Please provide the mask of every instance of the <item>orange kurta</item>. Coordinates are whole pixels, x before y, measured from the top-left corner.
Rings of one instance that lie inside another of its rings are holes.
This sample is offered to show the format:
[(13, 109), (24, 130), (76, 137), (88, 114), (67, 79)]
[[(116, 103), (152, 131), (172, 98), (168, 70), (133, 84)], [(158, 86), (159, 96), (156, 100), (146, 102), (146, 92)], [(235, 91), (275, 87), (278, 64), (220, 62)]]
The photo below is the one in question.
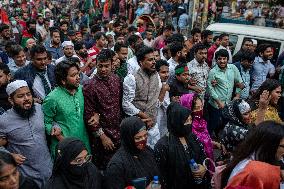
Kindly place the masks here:
[(280, 167), (278, 166), (271, 165), (263, 162), (257, 161), (250, 161), (241, 172), (234, 176), (229, 182), (225, 189), (229, 189), (231, 187), (243, 186), (250, 187), (256, 189), (279, 189), (280, 183)]

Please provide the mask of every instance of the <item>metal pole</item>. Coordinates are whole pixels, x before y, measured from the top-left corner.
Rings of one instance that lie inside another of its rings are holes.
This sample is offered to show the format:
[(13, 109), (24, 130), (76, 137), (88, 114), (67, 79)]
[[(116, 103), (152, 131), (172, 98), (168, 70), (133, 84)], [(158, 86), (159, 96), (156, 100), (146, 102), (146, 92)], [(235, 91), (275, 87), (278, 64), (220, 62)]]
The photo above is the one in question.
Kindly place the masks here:
[(204, 4), (202, 16), (202, 22), (201, 26), (202, 28), (201, 27), (202, 31), (204, 29), (206, 24), (207, 24), (208, 9), (209, 4), (209, 0), (204, 0)]

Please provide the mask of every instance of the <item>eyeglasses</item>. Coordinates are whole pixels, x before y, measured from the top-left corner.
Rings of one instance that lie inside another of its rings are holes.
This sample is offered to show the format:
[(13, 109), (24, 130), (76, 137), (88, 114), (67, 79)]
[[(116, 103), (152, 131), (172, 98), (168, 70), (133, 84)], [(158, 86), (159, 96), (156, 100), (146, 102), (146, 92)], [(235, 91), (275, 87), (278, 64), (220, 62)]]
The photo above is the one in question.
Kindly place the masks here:
[(92, 159), (92, 155), (87, 155), (86, 157), (82, 157), (82, 158), (75, 159), (72, 161), (74, 165), (81, 166), (86, 163), (90, 162)]

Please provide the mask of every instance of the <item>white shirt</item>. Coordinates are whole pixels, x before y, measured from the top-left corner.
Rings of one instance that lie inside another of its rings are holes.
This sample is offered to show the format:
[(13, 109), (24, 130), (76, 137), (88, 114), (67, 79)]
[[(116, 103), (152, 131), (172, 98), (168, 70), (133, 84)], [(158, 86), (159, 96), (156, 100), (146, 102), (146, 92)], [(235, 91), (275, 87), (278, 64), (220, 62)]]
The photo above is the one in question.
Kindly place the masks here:
[[(62, 61), (67, 60), (67, 57), (65, 55), (61, 57), (55, 61), (55, 65), (56, 65)], [(79, 58), (80, 61), (80, 58), (76, 55), (71, 56), (74, 57)]]
[(154, 41), (152, 38), (150, 41), (146, 38), (143, 40), (144, 44), (145, 45), (152, 48), (154, 43)]
[(175, 75), (175, 69), (178, 64), (172, 57), (168, 60), (169, 66), (169, 81), (172, 81), (174, 79)]
[[(34, 81), (32, 88), (34, 93), (36, 97), (40, 98), (42, 100), (44, 99), (46, 95), (45, 93), (44, 86), (41, 79), (38, 75), (36, 75)], [(51, 86), (50, 82), (48, 78), (47, 72), (46, 71), (45, 75), (44, 75), (47, 81), (50, 88), (51, 88)]]
[(224, 49), (227, 50), (228, 54), (229, 54), (229, 58), (228, 63), (230, 63), (231, 65), (232, 61), (232, 56), (231, 51), (228, 46), (226, 49), (224, 46), (220, 45), (216, 50), (214, 53), (214, 55), (212, 61), (212, 67), (214, 67), (215, 66), (217, 62), (216, 62), (215, 57), (216, 51), (217, 53), (220, 49)]
[(197, 86), (198, 86), (204, 89), (204, 91), (201, 95), (203, 96), (205, 93), (205, 92), (207, 85), (207, 80), (210, 69), (206, 62), (205, 62), (202, 64), (198, 63), (196, 59), (194, 59), (187, 64), (187, 65), (189, 72), (190, 77), (196, 80), (197, 82)]
[(167, 126), (167, 117), (166, 112), (168, 105), (169, 107), (170, 101), (169, 92), (167, 91), (164, 98), (163, 102), (158, 101), (157, 121), (158, 127), (160, 133), (160, 137), (162, 137), (166, 134), (168, 133)]
[(134, 74), (138, 71), (140, 67), (137, 60), (136, 56), (135, 56), (131, 58), (127, 61), (128, 73), (133, 74)]
[[(135, 78), (133, 74), (129, 73), (124, 79), (123, 86), (123, 95), (122, 106), (124, 111), (127, 115), (132, 116), (137, 115), (140, 111), (139, 109), (135, 107), (133, 103), (132, 103), (135, 97), (136, 86), (136, 82)], [(162, 84), (160, 78), (161, 77), (158, 77), (159, 81), (159, 86), (158, 86), (161, 90)], [(158, 101), (157, 103), (157, 108), (158, 106)]]

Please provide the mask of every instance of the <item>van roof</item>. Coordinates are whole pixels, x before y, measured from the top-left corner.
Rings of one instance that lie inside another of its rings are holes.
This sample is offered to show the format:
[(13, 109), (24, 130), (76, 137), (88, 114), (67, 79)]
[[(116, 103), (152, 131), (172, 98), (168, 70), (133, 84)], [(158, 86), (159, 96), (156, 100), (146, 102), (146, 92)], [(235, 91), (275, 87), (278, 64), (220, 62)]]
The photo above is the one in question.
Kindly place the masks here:
[(207, 29), (213, 31), (229, 33), (233, 33), (238, 34), (252, 36), (264, 38), (284, 41), (284, 29), (275, 28), (258, 26), (250, 25), (235, 24), (225, 23), (215, 23), (208, 26)]

